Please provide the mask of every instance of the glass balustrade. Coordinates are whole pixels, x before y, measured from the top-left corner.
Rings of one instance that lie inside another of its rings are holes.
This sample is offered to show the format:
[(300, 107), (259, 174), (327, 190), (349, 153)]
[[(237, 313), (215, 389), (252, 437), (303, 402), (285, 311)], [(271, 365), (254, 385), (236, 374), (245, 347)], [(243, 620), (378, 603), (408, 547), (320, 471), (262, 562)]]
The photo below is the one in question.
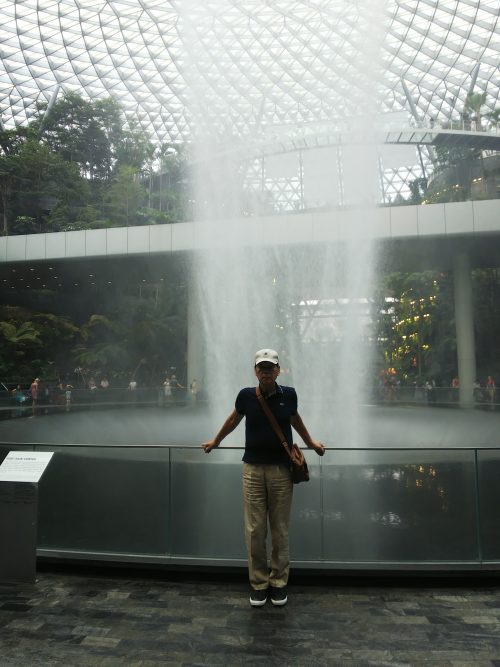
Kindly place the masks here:
[[(329, 449), (322, 459), (305, 450), (311, 473), (311, 482), (295, 486), (291, 525), (291, 552), (294, 566), (306, 568), (473, 568), (500, 566), (500, 520), (497, 509), (500, 501), (500, 451), (461, 447), (456, 449)], [(38, 541), (39, 555), (179, 564), (244, 565), (246, 561), (243, 531), (241, 487), (241, 448), (222, 447), (208, 456), (198, 447), (139, 446), (34, 446), (35, 450), (56, 452), (39, 485), (39, 514)], [(1, 460), (11, 448), (7, 445), (0, 446)]]

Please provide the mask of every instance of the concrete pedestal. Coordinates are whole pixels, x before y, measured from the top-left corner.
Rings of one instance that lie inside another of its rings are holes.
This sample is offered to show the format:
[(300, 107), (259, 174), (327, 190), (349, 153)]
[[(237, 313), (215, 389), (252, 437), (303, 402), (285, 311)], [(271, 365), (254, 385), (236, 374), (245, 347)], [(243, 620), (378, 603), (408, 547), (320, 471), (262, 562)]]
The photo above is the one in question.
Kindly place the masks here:
[(38, 511), (38, 484), (29, 482), (9, 482), (1, 481), (0, 486), (0, 527), (1, 535), (0, 558), (0, 582), (17, 582), (34, 583), (36, 578), (37, 517)]

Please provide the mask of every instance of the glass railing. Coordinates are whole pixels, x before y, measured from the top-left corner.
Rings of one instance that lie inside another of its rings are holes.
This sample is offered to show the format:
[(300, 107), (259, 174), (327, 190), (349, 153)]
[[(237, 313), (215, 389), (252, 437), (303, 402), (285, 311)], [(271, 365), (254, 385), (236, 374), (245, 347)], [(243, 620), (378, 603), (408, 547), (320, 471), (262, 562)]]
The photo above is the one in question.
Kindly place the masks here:
[[(311, 473), (310, 483), (295, 486), (291, 525), (291, 552), (294, 565), (302, 568), (409, 569), (500, 569), (500, 484), (500, 450), (471, 448), (443, 449), (335, 449), (328, 449), (323, 459), (305, 450)], [(114, 446), (32, 446), (35, 450), (56, 452), (39, 485), (38, 555), (42, 556), (187, 565), (245, 565), (241, 491), (241, 448), (222, 447), (208, 456), (198, 447), (134, 447)], [(0, 461), (14, 447), (0, 445)]]

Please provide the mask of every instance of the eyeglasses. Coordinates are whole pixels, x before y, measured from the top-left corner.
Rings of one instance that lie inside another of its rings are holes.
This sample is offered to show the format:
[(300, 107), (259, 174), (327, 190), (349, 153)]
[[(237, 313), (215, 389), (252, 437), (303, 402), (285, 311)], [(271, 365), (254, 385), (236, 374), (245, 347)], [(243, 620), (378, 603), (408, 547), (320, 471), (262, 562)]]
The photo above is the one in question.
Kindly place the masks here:
[(260, 371), (267, 371), (271, 372), (278, 368), (278, 366), (274, 364), (259, 364), (255, 367)]

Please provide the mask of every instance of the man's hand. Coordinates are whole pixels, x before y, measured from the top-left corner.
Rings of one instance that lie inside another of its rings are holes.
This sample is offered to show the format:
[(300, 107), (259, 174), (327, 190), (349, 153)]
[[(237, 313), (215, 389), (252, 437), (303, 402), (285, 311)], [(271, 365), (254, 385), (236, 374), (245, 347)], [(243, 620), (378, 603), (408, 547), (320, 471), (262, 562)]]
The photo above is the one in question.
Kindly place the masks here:
[(211, 440), (201, 444), (201, 446), (207, 454), (211, 452), (213, 448), (215, 448), (219, 446), (219, 442), (218, 444), (215, 440)]
[(314, 450), (319, 456), (323, 456), (325, 452), (325, 446), (321, 442), (314, 440), (312, 440), (311, 445)]

